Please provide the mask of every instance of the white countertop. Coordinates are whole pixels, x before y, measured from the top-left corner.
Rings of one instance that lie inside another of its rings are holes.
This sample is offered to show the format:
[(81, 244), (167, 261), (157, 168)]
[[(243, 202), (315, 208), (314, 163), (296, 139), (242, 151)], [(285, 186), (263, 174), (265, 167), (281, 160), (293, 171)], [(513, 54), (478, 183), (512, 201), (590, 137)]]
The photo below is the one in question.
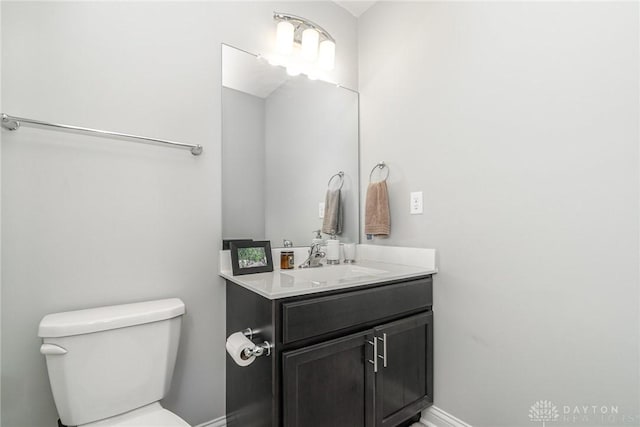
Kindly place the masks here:
[[(275, 299), (367, 285), (437, 273), (435, 265), (435, 249), (386, 247), (367, 245), (358, 245), (358, 261), (353, 264), (325, 265), (317, 268), (282, 270), (275, 268), (273, 272), (233, 276), (230, 266), (229, 251), (221, 251), (220, 276), (248, 289), (268, 299)], [(405, 262), (415, 264), (419, 265), (406, 265)], [(279, 249), (275, 249), (274, 253), (279, 253)]]

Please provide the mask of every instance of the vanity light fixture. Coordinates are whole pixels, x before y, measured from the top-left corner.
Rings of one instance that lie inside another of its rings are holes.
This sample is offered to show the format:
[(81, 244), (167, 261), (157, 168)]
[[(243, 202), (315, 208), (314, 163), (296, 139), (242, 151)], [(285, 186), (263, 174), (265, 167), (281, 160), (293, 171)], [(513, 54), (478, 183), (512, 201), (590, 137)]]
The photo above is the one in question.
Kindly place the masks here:
[(294, 25), (289, 22), (285, 21), (280, 21), (277, 26), (276, 45), (276, 51), (280, 54), (284, 55), (288, 55), (292, 53), (293, 49), (293, 45), (292, 41), (294, 37), (294, 32), (295, 30)]
[(286, 67), (288, 75), (294, 75), (305, 74), (313, 79), (318, 78), (319, 71), (331, 71), (335, 65), (335, 40), (328, 32), (318, 25), (304, 18), (294, 15), (284, 13), (274, 12), (273, 18), (277, 22), (275, 55), (270, 58), (269, 62), (273, 65), (278, 65)]

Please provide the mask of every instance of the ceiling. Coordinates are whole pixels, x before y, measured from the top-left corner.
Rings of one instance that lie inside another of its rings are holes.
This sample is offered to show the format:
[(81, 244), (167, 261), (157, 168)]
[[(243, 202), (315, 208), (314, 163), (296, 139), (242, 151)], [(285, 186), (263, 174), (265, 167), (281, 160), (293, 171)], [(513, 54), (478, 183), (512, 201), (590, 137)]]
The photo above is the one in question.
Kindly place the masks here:
[(338, 1), (334, 0), (334, 2), (348, 11), (357, 18), (361, 15), (373, 5), (377, 2), (375, 1)]
[(266, 98), (283, 83), (289, 79), (283, 67), (269, 66), (265, 59), (260, 59), (253, 55), (235, 48), (223, 44), (222, 55), (222, 62), (223, 66), (222, 75), (222, 82), (223, 86), (253, 95), (262, 98)]

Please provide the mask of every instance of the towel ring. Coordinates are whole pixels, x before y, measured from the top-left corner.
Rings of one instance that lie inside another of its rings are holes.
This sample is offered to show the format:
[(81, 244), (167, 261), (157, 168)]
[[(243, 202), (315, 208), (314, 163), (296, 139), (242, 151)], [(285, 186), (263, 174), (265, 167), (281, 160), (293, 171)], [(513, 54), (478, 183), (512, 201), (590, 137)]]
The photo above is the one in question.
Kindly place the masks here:
[(377, 168), (381, 170), (386, 168), (386, 174), (384, 178), (378, 182), (386, 181), (389, 176), (390, 171), (388, 166), (386, 165), (384, 161), (381, 161), (375, 165), (370, 172), (369, 181), (371, 184), (372, 176), (374, 172)]
[(329, 180), (327, 185), (330, 187), (330, 185), (333, 179), (337, 177), (340, 179), (340, 184), (338, 188), (336, 189), (340, 190), (342, 189), (344, 182), (344, 175), (345, 175), (343, 171), (339, 171), (339, 172), (333, 175)]

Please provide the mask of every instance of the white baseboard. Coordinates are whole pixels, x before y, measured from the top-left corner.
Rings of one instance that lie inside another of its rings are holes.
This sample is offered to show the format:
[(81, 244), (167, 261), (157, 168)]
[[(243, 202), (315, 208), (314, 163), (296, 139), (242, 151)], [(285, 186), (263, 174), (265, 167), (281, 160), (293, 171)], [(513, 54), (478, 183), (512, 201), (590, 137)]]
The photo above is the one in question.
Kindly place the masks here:
[(226, 418), (227, 417), (223, 416), (200, 424), (194, 427), (226, 427)]
[(428, 427), (472, 427), (471, 425), (461, 420), (450, 414), (435, 406), (431, 406), (422, 412), (420, 423)]
[[(428, 427), (472, 427), (471, 425), (463, 421), (435, 406), (431, 406), (431, 407), (422, 412), (420, 423)], [(226, 417), (224, 416), (200, 424), (194, 427), (226, 427)]]

